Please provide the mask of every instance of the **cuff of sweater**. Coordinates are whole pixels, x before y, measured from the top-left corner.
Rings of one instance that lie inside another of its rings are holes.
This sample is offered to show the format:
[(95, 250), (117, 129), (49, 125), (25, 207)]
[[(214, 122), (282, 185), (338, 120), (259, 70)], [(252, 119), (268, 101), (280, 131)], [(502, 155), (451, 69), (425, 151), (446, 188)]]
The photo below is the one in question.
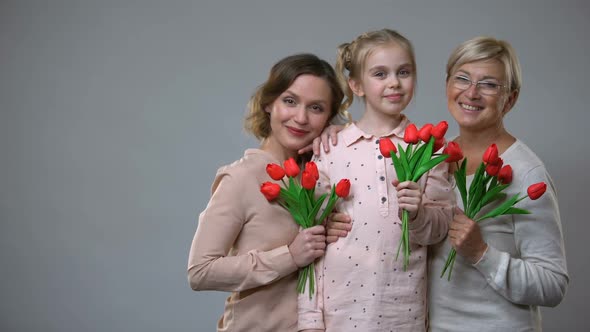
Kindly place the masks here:
[(278, 272), (280, 276), (285, 276), (290, 274), (298, 270), (298, 268), (286, 244), (273, 250), (269, 252), (271, 261), (272, 261), (273, 269)]
[(486, 250), (478, 262), (472, 265), (484, 275), (485, 279), (489, 282), (493, 282), (497, 273), (502, 262), (502, 253), (493, 247), (488, 244), (488, 246)]
[(304, 314), (300, 314), (298, 318), (298, 331), (316, 329), (325, 330), (325, 328), (323, 320), (323, 316), (321, 312), (309, 312)]
[(424, 210), (423, 208), (419, 208), (415, 218), (414, 219), (409, 221), (408, 224), (408, 230), (413, 231), (413, 230), (417, 230), (423, 227), (426, 223), (426, 221), (424, 217)]

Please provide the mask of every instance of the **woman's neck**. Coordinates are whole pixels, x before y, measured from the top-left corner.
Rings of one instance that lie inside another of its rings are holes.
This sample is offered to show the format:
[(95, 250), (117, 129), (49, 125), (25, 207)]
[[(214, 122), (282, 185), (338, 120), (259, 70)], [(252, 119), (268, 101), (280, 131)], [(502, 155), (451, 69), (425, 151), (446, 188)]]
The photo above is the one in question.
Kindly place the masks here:
[(498, 127), (480, 130), (471, 130), (463, 128), (460, 128), (460, 135), (455, 140), (459, 145), (468, 161), (467, 168), (467, 174), (473, 174), (481, 162), (483, 155), (489, 146), (494, 143), (497, 145), (499, 154), (501, 154), (509, 148), (516, 140), (516, 138), (506, 131), (504, 127)]
[(365, 112), (359, 121), (356, 122), (356, 125), (363, 131), (378, 137), (384, 136), (392, 132), (395, 128), (399, 126), (404, 117), (402, 114), (390, 115), (375, 112), (365, 111)]
[(279, 144), (274, 140), (266, 138), (261, 142), (260, 149), (267, 152), (277, 159), (278, 161), (282, 162), (290, 158), (295, 158), (293, 159), (298, 160), (299, 156), (298, 151), (292, 150), (287, 149)]

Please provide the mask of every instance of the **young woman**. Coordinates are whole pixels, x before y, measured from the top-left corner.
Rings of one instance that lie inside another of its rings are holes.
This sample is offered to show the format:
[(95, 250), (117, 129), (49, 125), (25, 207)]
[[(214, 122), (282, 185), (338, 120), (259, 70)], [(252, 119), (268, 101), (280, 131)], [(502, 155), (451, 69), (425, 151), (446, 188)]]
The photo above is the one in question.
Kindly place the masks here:
[(261, 183), (272, 180), (266, 172), (266, 165), (270, 163), (280, 164), (290, 157), (301, 160), (296, 152), (317, 137), (339, 110), (343, 96), (333, 68), (326, 62), (311, 54), (299, 54), (284, 58), (273, 66), (266, 82), (258, 88), (249, 103), (249, 115), (244, 126), (262, 142), (259, 148), (246, 150), (243, 158), (218, 170), (212, 186), (212, 196), (205, 210), (200, 214), (198, 226), (190, 251), (188, 266), (188, 280), (193, 290), (215, 290), (232, 292), (225, 304), (225, 311), (218, 323), (218, 331), (297, 331), (297, 270), (323, 255), (325, 247), (325, 231), (322, 225), (300, 231), (288, 211), (277, 204), (270, 204), (260, 191)]

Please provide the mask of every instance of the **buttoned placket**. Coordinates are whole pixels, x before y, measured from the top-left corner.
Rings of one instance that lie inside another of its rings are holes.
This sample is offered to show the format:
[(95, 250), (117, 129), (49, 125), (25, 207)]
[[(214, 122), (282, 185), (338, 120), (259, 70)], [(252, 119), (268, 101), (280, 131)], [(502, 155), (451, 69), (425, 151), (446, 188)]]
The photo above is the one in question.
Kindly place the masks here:
[(379, 141), (380, 140), (376, 140), (377, 146), (374, 151), (374, 157), (377, 161), (375, 163), (376, 167), (377, 185), (379, 204), (379, 211), (380, 215), (384, 217), (388, 216), (389, 212), (388, 188), (387, 181), (386, 168), (388, 164), (388, 160), (382, 156), (378, 147)]

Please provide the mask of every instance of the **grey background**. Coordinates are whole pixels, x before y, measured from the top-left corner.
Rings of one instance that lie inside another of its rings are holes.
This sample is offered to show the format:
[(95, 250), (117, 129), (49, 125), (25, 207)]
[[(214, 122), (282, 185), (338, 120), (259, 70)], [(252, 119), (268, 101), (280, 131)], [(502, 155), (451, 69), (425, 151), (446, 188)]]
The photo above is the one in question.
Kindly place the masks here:
[[(589, 272), (587, 240), (590, 229), (584, 207), (589, 186), (588, 105), (590, 5), (584, 1), (300, 1), (94, 1), (0, 1), (0, 331), (212, 331), (223, 307), (224, 292), (191, 292), (186, 280), (186, 263), (199, 212), (206, 206), (215, 169), (240, 157), (244, 149), (258, 144), (241, 130), (246, 101), (276, 60), (295, 52), (311, 51), (334, 63), (336, 46), (367, 30), (388, 27), (404, 33), (415, 44), (419, 72), (417, 97), (406, 113), (418, 124), (450, 119), (444, 93), (444, 64), (455, 45), (476, 35), (489, 34), (509, 40), (517, 50), (523, 65), (524, 84), (519, 102), (506, 119), (509, 129), (538, 153), (545, 162), (558, 188), (571, 282), (565, 300), (555, 309), (543, 309), (545, 331), (578, 331), (586, 329)], [(355, 118), (360, 116), (358, 105), (352, 110)], [(456, 126), (451, 125), (450, 133), (457, 134)]]

